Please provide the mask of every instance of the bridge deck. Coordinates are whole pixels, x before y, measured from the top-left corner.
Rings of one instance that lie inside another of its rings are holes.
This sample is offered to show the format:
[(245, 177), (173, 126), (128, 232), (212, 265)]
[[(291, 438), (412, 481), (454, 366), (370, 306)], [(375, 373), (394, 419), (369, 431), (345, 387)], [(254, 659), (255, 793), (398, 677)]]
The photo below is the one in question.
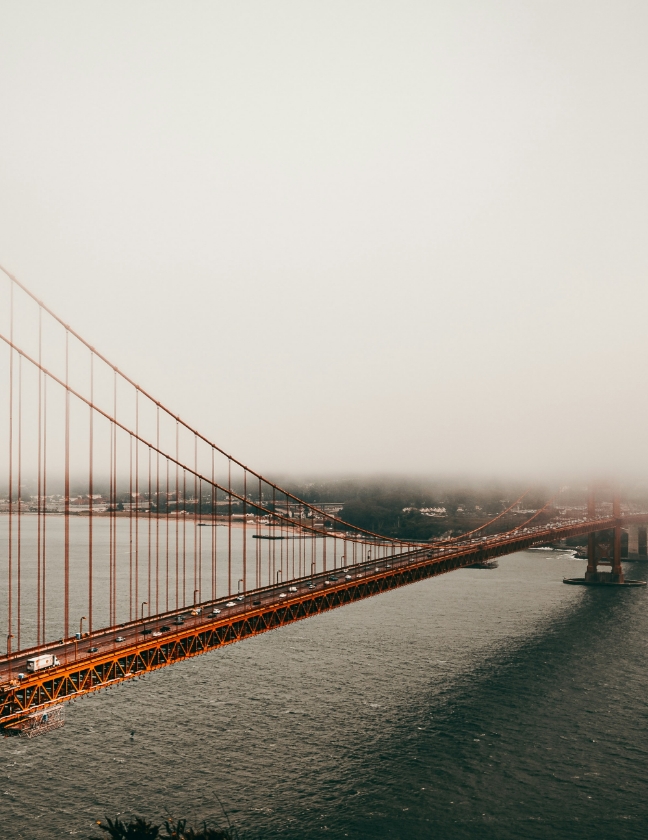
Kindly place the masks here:
[[(186, 608), (95, 632), (80, 641), (69, 639), (0, 659), (0, 725), (7, 727), (20, 721), (35, 710), (59, 703), (232, 643), (398, 587), (544, 543), (646, 521), (648, 514), (639, 514), (616, 519), (578, 520), (491, 537), (470, 540), (443, 547), (424, 547), (403, 554), (290, 581), (279, 585), (246, 592), (240, 601), (232, 597), (201, 603), (199, 615), (187, 615)], [(43, 652), (55, 654), (61, 665), (31, 674), (26, 673), (26, 659)], [(217, 616), (208, 615), (215, 607), (221, 611)], [(173, 623), (182, 615), (183, 624)], [(224, 605), (232, 598), (233, 606)]]

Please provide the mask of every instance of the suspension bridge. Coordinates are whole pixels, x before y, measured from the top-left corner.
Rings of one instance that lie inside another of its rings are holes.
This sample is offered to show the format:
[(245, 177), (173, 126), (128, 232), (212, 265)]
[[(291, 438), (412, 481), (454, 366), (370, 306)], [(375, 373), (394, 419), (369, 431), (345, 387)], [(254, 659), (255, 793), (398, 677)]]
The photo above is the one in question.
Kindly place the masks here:
[[(621, 529), (647, 525), (648, 513), (623, 509), (616, 494), (612, 504), (599, 504), (592, 493), (579, 516), (560, 514), (553, 498), (522, 522), (509, 520), (522, 497), (488, 522), (460, 537), (425, 543), (396, 539), (349, 525), (330, 511), (307, 502), (224, 452), (116, 367), (3, 268), (0, 315), (2, 395), (0, 425), (0, 624), (6, 628), (6, 650), (0, 657), (0, 728), (31, 735), (60, 725), (62, 703), (223, 646), (392, 589), (528, 548), (574, 537), (588, 537), (588, 564), (583, 583), (626, 584), (621, 563)], [(598, 534), (611, 532), (611, 551), (601, 553)]]

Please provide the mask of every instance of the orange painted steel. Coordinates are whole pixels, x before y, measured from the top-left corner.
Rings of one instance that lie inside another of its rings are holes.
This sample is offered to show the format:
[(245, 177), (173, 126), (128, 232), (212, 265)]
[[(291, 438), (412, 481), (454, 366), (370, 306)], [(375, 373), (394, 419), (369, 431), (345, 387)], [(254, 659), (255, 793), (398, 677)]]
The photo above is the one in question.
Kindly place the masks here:
[[(175, 663), (366, 598), (481, 562), (526, 549), (550, 539), (554, 541), (648, 521), (648, 513), (586, 521), (561, 527), (542, 528), (530, 533), (499, 535), (481, 544), (468, 544), (441, 551), (428, 548), (391, 558), (376, 571), (373, 563), (354, 567), (350, 580), (336, 581), (316, 591), (302, 590), (279, 601), (276, 588), (270, 587), (246, 594), (246, 600), (251, 607), (238, 614), (201, 621), (192, 626), (167, 632), (151, 641), (137, 642), (30, 675), (22, 681), (12, 680), (0, 685), (0, 725), (10, 731), (36, 710), (72, 700)], [(151, 617), (146, 623), (160, 625), (175, 613)], [(269, 594), (274, 596), (272, 602), (255, 606), (253, 602)], [(304, 588), (313, 580), (310, 576), (297, 582)], [(137, 628), (139, 622), (132, 622), (123, 627)], [(321, 574), (318, 580), (320, 586), (326, 585)], [(11, 663), (4, 658), (4, 671)]]
[[(0, 726), (11, 727), (41, 708), (75, 698), (212, 649), (407, 584), (546, 541), (612, 528), (615, 534), (615, 564), (620, 564), (620, 530), (624, 522), (648, 520), (648, 514), (622, 518), (617, 499), (612, 517), (597, 517), (594, 503), (588, 507), (588, 520), (570, 520), (568, 524), (527, 527), (551, 506), (552, 499), (521, 526), (490, 537), (473, 536), (503, 518), (526, 494), (484, 525), (450, 540), (425, 543), (385, 536), (343, 522), (338, 516), (302, 499), (244, 465), (187, 424), (120, 371), (0, 266), (6, 276), (0, 285), (0, 310), (8, 313), (8, 328), (0, 334), (0, 348), (8, 362), (6, 419), (8, 463), (8, 521), (6, 606), (0, 602), (0, 619), (7, 627), (7, 654), (0, 657)], [(22, 508), (28, 455), (36, 478), (35, 531), (23, 538)], [(78, 498), (72, 511), (72, 477), (84, 464), (81, 500), (87, 495), (87, 532), (81, 519), (71, 528), (71, 516), (81, 510)], [(34, 673), (25, 660), (47, 652), (62, 664)], [(63, 513), (63, 552), (56, 542), (56, 523), (49, 522), (51, 512)], [(203, 545), (210, 549), (207, 582), (203, 574)], [(26, 394), (31, 394), (31, 416), (25, 417)], [(54, 489), (63, 486), (62, 502), (55, 503)], [(229, 613), (205, 615), (210, 605)], [(216, 538), (219, 526), (227, 529), (227, 539)], [(204, 527), (211, 527), (211, 541), (203, 539)], [(178, 618), (189, 610), (187, 625)], [(69, 638), (79, 620), (79, 634)]]

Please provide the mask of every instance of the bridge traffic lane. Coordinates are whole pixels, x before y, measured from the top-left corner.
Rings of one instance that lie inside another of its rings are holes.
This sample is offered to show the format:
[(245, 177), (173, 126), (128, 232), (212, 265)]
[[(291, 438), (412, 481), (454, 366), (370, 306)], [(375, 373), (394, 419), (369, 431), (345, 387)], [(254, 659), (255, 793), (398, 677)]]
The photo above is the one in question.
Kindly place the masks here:
[[(23, 651), (19, 657), (0, 657), (0, 683), (25, 672), (27, 659), (39, 653), (47, 652), (57, 656), (63, 666), (92, 660), (94, 654), (103, 654), (144, 644), (154, 632), (173, 633), (173, 628), (167, 632), (159, 629), (182, 616), (184, 629), (191, 629), (203, 624), (221, 623), (229, 618), (245, 614), (254, 606), (266, 606), (274, 601), (279, 602), (281, 593), (290, 584), (301, 589), (307, 587), (316, 591), (332, 585), (330, 570), (259, 590), (250, 590), (240, 602), (237, 596), (226, 597), (196, 605), (201, 611), (199, 615), (191, 615), (192, 606), (157, 616), (131, 622), (84, 636), (81, 640), (69, 639), (64, 642), (52, 642), (39, 648)], [(476, 547), (488, 552), (501, 544), (503, 537), (514, 543), (523, 536), (532, 540), (536, 534), (543, 541), (570, 526), (588, 524), (586, 519), (574, 519), (556, 523), (488, 537), (479, 537), (451, 543), (422, 544), (420, 549), (347, 567), (352, 571), (365, 577), (393, 567), (402, 567), (416, 561), (423, 554), (441, 559), (450, 555), (457, 555)], [(219, 617), (209, 616), (207, 611), (216, 608), (221, 610)], [(597, 522), (598, 527), (614, 525), (610, 520)], [(234, 601), (232, 606), (226, 607), (228, 601)], [(334, 576), (343, 570), (333, 570)], [(121, 635), (125, 641), (115, 641)]]
[[(71, 638), (61, 642), (54, 642), (35, 650), (23, 651), (20, 656), (0, 661), (0, 683), (16, 678), (20, 675), (27, 676), (27, 659), (44, 652), (57, 657), (62, 668), (92, 660), (96, 656), (124, 651), (144, 645), (153, 638), (168, 637), (215, 623), (225, 623), (230, 619), (244, 615), (258, 607), (266, 607), (272, 604), (280, 605), (287, 598), (301, 590), (317, 591), (327, 587), (326, 580), (332, 573), (321, 573), (311, 578), (290, 581), (285, 584), (259, 591), (253, 590), (242, 596), (226, 597), (171, 612), (84, 635), (81, 639)], [(209, 612), (215, 609), (220, 610), (217, 616)], [(53, 672), (55, 667), (41, 670)]]
[[(237, 595), (199, 604), (200, 614), (190, 615), (191, 607), (96, 632), (80, 640), (70, 639), (48, 645), (46, 650), (59, 658), (62, 665), (34, 673), (26, 674), (26, 659), (43, 652), (44, 648), (21, 652), (20, 656), (0, 659), (0, 688), (6, 700), (12, 694), (29, 693), (30, 687), (63, 678), (66, 674), (86, 672), (101, 663), (124, 661), (129, 657), (168, 647), (192, 636), (226, 627), (241, 626), (256, 615), (268, 615), (297, 604), (320, 601), (323, 593), (338, 594), (342, 591), (364, 588), (330, 605), (318, 607), (316, 612), (332, 608), (408, 583), (468, 565), (479, 559), (501, 556), (548, 541), (614, 527), (620, 521), (609, 517), (596, 520), (570, 520), (557, 526), (546, 526), (445, 545), (430, 546), (423, 543), (419, 549), (298, 579), (245, 593), (240, 602)], [(289, 618), (251, 633), (243, 633), (229, 642), (297, 620)], [(648, 513), (623, 517), (621, 524), (647, 521)], [(393, 579), (393, 584), (370, 591), (367, 587), (382, 579)], [(405, 574), (418, 567), (429, 571), (417, 577)], [(27, 675), (21, 682), (15, 679), (19, 672)], [(208, 614), (214, 607), (221, 611), (216, 616)], [(95, 691), (109, 682), (91, 686)], [(184, 616), (181, 625), (173, 622), (180, 616)], [(197, 650), (185, 655), (195, 655), (205, 650)], [(137, 675), (129, 672), (119, 679)], [(116, 642), (118, 636), (123, 636), (124, 642)], [(169, 630), (161, 631), (162, 626), (169, 626)]]
[[(549, 532), (557, 530), (553, 524), (548, 529), (547, 526), (524, 530), (522, 534), (515, 533), (470, 539), (449, 544), (422, 545), (420, 549), (377, 560), (364, 562), (344, 569), (318, 573), (314, 575), (246, 593), (241, 601), (235, 596), (226, 597), (159, 615), (94, 632), (79, 640), (69, 639), (61, 643), (53, 642), (43, 647), (22, 652), (19, 657), (0, 660), (0, 683), (16, 678), (18, 674), (26, 674), (26, 662), (31, 656), (45, 652), (55, 655), (64, 667), (91, 661), (108, 653), (115, 653), (146, 645), (154, 633), (172, 636), (205, 625), (226, 623), (229, 619), (245, 615), (256, 607), (266, 607), (272, 603), (281, 604), (283, 593), (289, 601), (287, 589), (291, 586), (301, 591), (308, 589), (313, 593), (338, 585), (337, 575), (350, 572), (356, 580), (360, 575), (364, 580), (392, 568), (403, 568), (418, 560), (422, 554), (427, 554), (431, 559), (457, 555), (478, 547), (486, 551), (501, 543), (502, 537), (510, 536), (514, 542), (522, 536), (547, 538)], [(560, 527), (582, 524), (585, 520), (569, 520)], [(219, 616), (210, 616), (208, 610), (220, 609)], [(175, 625), (177, 617), (182, 617), (182, 625)], [(190, 614), (196, 608), (201, 612), (197, 615)], [(115, 641), (120, 635), (125, 641)], [(161, 631), (167, 625), (171, 629)]]

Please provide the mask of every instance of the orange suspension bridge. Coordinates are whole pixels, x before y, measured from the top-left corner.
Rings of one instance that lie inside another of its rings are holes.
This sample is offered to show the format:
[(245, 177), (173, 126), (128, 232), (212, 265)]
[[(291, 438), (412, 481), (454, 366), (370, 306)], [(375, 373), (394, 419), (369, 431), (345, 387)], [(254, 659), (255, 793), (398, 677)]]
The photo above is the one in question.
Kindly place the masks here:
[[(331, 513), (301, 499), (228, 455), (114, 366), (4, 269), (0, 299), (1, 376), (0, 477), (0, 622), (6, 629), (6, 651), (0, 657), (0, 727), (30, 735), (61, 724), (61, 703), (213, 649), (405, 585), (534, 546), (578, 536), (588, 537), (588, 564), (584, 583), (625, 584), (621, 556), (621, 528), (648, 523), (648, 513), (624, 512), (617, 497), (603, 510), (591, 494), (581, 517), (560, 516), (550, 502), (514, 528), (502, 526), (515, 504), (471, 533), (434, 543), (402, 541), (348, 525)], [(609, 530), (613, 535), (609, 571), (600, 571), (596, 535)]]

